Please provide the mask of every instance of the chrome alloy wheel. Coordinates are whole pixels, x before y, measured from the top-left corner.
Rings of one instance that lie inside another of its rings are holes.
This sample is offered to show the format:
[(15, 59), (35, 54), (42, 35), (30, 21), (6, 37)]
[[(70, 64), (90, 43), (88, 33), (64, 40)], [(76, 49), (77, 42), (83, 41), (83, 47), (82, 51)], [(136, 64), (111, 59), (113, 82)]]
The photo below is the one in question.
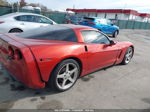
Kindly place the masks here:
[(133, 51), (132, 47), (129, 47), (129, 48), (125, 56), (125, 63), (129, 63), (133, 55)]
[(65, 90), (71, 87), (76, 81), (78, 77), (79, 71), (77, 66), (73, 63), (68, 63), (63, 66), (62, 67), (59, 71), (57, 75), (56, 82), (58, 87), (61, 89)]

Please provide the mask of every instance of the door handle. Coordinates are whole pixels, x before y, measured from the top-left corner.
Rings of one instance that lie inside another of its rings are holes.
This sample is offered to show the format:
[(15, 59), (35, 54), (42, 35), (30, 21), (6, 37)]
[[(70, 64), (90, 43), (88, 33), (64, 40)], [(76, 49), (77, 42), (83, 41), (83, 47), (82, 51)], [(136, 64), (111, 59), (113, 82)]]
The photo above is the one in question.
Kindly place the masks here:
[(88, 50), (87, 46), (86, 45), (84, 46), (85, 48), (86, 53)]

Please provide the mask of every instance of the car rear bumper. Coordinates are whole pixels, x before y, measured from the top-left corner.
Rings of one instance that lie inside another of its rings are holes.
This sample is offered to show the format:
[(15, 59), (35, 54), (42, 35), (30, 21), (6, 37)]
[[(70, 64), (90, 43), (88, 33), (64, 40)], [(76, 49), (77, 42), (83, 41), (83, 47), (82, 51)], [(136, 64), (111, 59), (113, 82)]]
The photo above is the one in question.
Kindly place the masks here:
[[(5, 64), (0, 63), (3, 67), (4, 70), (7, 71), (8, 75), (14, 79), (18, 82), (20, 82), (29, 88), (37, 89), (44, 88), (45, 87), (45, 83), (43, 83), (40, 81), (36, 82), (38, 81), (35, 82), (33, 76), (32, 78), (32, 74), (26, 74), (26, 77), (22, 78), (24, 79), (19, 79), (21, 78), (17, 76), (11, 69), (4, 65)], [(22, 75), (21, 73), (20, 75)], [(26, 80), (27, 79), (29, 80)]]
[(9, 32), (5, 29), (0, 28), (0, 34), (8, 33)]
[[(45, 82), (42, 80), (40, 72), (32, 53), (31, 53), (30, 49), (22, 44), (15, 41), (9, 37), (5, 35), (1, 35), (0, 38), (0, 63), (11, 73), (20, 81), (28, 87), (31, 88), (36, 88), (34, 89), (43, 88), (45, 87)], [(17, 52), (15, 51), (18, 50), (20, 51), (21, 58), (20, 59), (16, 59), (14, 56), (15, 53), (13, 52)], [(10, 48), (13, 53), (13, 54), (9, 54), (10, 50)]]
[(0, 34), (8, 33), (9, 31), (8, 27), (4, 26), (5, 25), (0, 24)]

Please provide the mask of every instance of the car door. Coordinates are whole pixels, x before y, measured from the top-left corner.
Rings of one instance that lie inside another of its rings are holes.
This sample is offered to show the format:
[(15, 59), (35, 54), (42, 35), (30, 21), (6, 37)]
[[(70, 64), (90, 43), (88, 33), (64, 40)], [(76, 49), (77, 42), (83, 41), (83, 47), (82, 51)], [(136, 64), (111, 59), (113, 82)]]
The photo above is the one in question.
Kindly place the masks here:
[(87, 48), (87, 53), (88, 51), (87, 56), (88, 54), (87, 58), (87, 62), (89, 66), (89, 70), (91, 70), (91, 71), (99, 69), (105, 67), (109, 66), (114, 64), (117, 58), (117, 56), (119, 52), (119, 51), (118, 47), (114, 44), (115, 45), (110, 44), (110, 42), (109, 38), (100, 32), (99, 31), (89, 30), (83, 30), (82, 29), (81, 34), (84, 40), (85, 44)]
[(31, 15), (21, 15), (14, 18), (16, 19), (18, 23), (20, 28), (24, 31), (25, 31), (37, 28), (39, 27), (39, 25), (35, 20), (35, 16)]

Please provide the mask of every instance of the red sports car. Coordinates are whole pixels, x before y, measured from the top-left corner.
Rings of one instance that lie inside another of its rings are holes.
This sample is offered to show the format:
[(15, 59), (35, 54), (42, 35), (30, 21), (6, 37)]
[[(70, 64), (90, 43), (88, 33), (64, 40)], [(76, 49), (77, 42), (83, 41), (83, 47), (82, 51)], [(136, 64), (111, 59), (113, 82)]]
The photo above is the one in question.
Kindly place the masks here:
[(19, 80), (23, 83), (30, 88), (44, 88), (46, 84), (54, 89), (59, 91), (63, 91), (67, 90), (73, 86), (78, 78), (85, 75), (102, 68), (121, 63), (124, 64), (128, 64), (133, 56), (134, 48), (133, 44), (130, 42), (115, 42), (107, 36), (96, 29), (90, 27), (77, 25), (67, 25), (55, 25), (39, 28), (39, 29), (21, 33), (19, 34), (6, 34), (0, 35), (0, 63), (9, 71)]

